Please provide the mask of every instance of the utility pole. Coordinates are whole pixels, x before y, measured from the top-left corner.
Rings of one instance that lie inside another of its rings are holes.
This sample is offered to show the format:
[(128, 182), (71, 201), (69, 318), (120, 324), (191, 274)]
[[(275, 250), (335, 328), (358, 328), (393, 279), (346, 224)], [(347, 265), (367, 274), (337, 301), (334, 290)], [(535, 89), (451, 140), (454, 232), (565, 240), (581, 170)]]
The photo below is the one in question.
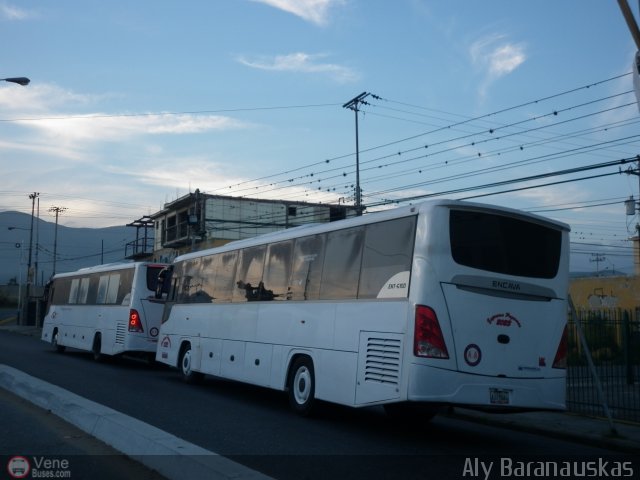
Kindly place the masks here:
[(35, 200), (39, 195), (38, 191), (33, 193), (28, 195), (32, 202), (30, 233), (28, 254), (27, 275), (27, 279), (25, 296), (26, 300), (24, 303), (24, 310), (21, 323), (25, 325), (28, 324), (28, 318), (31, 290), (31, 284), (33, 280), (33, 272), (31, 268), (32, 264), (33, 229), (34, 223)]
[(592, 253), (589, 261), (593, 263), (594, 261), (596, 264), (596, 275), (600, 274), (599, 273), (599, 263), (605, 260), (606, 258), (604, 255), (596, 253)]
[(67, 207), (62, 207), (54, 206), (49, 209), (49, 212), (54, 212), (56, 217), (55, 224), (54, 242), (53, 265), (53, 270), (52, 277), (56, 272), (57, 250), (57, 242), (58, 222), (59, 214), (60, 214), (67, 210)]
[[(632, 239), (634, 246), (634, 268), (636, 275), (640, 275), (640, 223), (636, 223), (635, 229), (636, 231), (635, 237), (630, 238)], [(637, 203), (632, 194), (629, 199), (625, 201), (626, 215), (629, 216), (634, 216), (636, 212), (640, 212), (640, 201)], [(640, 197), (640, 154), (637, 158), (638, 162), (636, 170), (630, 167), (624, 172), (630, 175), (637, 175), (639, 182), (639, 199)]]
[(353, 110), (355, 114), (355, 129), (356, 151), (356, 176), (355, 199), (355, 204), (357, 212), (357, 215), (362, 215), (361, 191), (360, 186), (359, 150), (358, 119), (359, 104), (369, 105), (364, 99), (371, 94), (368, 92), (362, 92), (361, 94), (355, 97), (343, 105), (343, 108), (347, 108)]

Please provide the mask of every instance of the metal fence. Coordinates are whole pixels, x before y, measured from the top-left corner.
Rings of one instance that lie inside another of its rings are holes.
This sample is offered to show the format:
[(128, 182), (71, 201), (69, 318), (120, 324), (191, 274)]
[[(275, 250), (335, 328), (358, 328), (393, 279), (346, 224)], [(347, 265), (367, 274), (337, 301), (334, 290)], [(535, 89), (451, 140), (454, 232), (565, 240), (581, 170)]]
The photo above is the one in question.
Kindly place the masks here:
[(603, 397), (613, 418), (636, 422), (640, 422), (640, 322), (638, 312), (618, 309), (577, 311), (577, 320), (580, 324), (593, 362), (594, 368), (602, 387), (602, 395), (588, 363), (587, 352), (580, 341), (579, 330), (572, 315), (569, 316), (568, 333), (569, 351), (567, 377), (567, 406), (570, 411), (597, 416), (605, 416)]

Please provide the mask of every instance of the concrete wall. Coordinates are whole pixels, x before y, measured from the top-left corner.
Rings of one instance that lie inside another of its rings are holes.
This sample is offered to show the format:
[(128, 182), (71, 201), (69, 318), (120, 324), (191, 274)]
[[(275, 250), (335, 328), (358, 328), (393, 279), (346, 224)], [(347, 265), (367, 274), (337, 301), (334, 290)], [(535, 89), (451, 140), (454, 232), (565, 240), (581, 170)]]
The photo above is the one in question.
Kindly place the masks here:
[(616, 277), (594, 277), (580, 278), (571, 280), (569, 290), (575, 306), (578, 309), (607, 308), (635, 309), (640, 307), (640, 276), (618, 276)]

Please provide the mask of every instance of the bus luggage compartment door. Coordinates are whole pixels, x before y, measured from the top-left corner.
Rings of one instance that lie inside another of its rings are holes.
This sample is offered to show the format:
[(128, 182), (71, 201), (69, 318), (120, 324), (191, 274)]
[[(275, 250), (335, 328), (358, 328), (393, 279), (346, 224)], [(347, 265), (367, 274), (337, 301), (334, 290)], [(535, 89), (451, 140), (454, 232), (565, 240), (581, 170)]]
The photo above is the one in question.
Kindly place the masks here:
[(566, 304), (564, 300), (548, 298), (500, 295), (489, 292), (479, 292), (452, 284), (441, 283), (449, 315), (455, 347), (455, 355), (459, 371), (482, 375), (518, 378), (541, 378), (556, 376), (551, 367), (560, 342), (566, 320)]

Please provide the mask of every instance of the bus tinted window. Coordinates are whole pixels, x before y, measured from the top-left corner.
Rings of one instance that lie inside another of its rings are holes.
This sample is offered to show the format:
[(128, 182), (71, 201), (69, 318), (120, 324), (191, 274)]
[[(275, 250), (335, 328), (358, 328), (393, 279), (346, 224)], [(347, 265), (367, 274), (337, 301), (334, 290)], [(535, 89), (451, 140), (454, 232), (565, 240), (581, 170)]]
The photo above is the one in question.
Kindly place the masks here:
[(148, 266), (146, 269), (146, 286), (149, 291), (155, 292), (158, 282), (158, 276), (160, 272), (165, 267), (159, 266)]
[(315, 300), (319, 299), (322, 270), (324, 260), (326, 235), (322, 234), (299, 238), (295, 242), (291, 279), (289, 289), (289, 299), (294, 300)]
[(235, 279), (236, 265), (238, 256), (237, 251), (233, 251), (216, 255), (216, 266), (215, 289), (214, 302), (230, 302), (232, 299), (235, 288), (236, 290)]
[[(364, 247), (358, 298), (376, 298), (382, 289), (394, 275), (404, 272), (410, 272), (414, 245), (416, 217), (409, 217), (368, 225), (366, 229), (366, 237)], [(408, 288), (401, 290), (408, 293)]]
[(76, 278), (71, 281), (71, 284), (69, 292), (68, 302), (69, 304), (73, 304), (77, 303), (77, 299), (79, 286), (79, 279)]
[(263, 246), (248, 248), (241, 250), (238, 265), (236, 277), (236, 287), (233, 293), (233, 301), (238, 302), (262, 300), (266, 294), (262, 280), (265, 252), (266, 248), (263, 244)]
[(52, 299), (52, 304), (57, 305), (63, 305), (67, 303), (69, 298), (71, 281), (70, 279), (66, 279), (56, 279), (53, 283), (53, 292), (51, 293)]
[(80, 279), (80, 284), (79, 288), (78, 293), (77, 303), (82, 304), (87, 304), (88, 295), (89, 291), (89, 287), (90, 277), (84, 277)]
[(329, 232), (327, 242), (320, 295), (320, 299), (339, 299), (356, 298), (358, 290), (358, 284), (364, 236), (364, 227), (357, 227), (348, 229)]
[(273, 292), (272, 298), (265, 298), (265, 300), (287, 300), (287, 292), (289, 284), (289, 276), (291, 271), (293, 251), (293, 241), (285, 241), (269, 245), (268, 247), (263, 280), (265, 290)]
[(208, 300), (203, 299), (202, 286), (202, 279), (200, 269), (201, 259), (192, 259), (194, 260), (185, 261), (182, 265), (182, 271), (180, 277), (180, 282), (178, 296), (178, 302), (183, 303), (204, 303)]
[(506, 216), (488, 213), (453, 209), (450, 213), (450, 242), (453, 259), (458, 264), (496, 273), (536, 278), (554, 278), (558, 272), (561, 249), (561, 231), (541, 225)]

